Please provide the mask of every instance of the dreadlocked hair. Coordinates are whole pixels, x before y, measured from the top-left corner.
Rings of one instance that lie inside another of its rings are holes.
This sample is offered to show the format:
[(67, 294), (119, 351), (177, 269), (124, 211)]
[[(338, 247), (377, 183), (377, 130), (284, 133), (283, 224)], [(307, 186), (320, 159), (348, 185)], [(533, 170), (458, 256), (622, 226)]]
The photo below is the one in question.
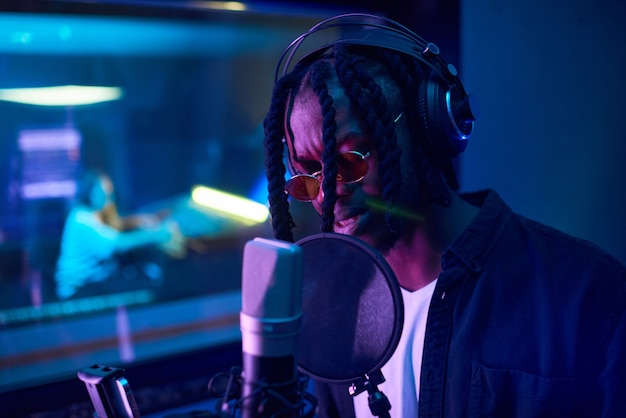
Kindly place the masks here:
[(324, 196), (321, 211), (321, 228), (322, 232), (332, 232), (335, 218), (334, 213), (334, 207), (337, 199), (336, 188), (336, 179), (338, 169), (336, 163), (336, 133), (337, 127), (335, 119), (336, 113), (333, 99), (328, 93), (328, 86), (326, 82), (331, 76), (332, 68), (328, 61), (317, 61), (311, 66), (310, 73), (310, 77), (311, 87), (318, 97), (318, 101), (321, 106), (323, 120), (322, 125), (322, 139), (324, 146), (322, 152), (322, 165), (324, 168), (324, 173), (322, 181), (322, 189)]
[(366, 129), (370, 135), (379, 159), (378, 168), (382, 186), (381, 195), (382, 199), (385, 203), (385, 221), (391, 231), (398, 234), (402, 230), (403, 219), (395, 215), (391, 209), (396, 206), (400, 195), (402, 178), (400, 162), (401, 150), (397, 143), (394, 118), (388, 106), (386, 98), (380, 85), (376, 82), (374, 77), (379, 70), (371, 68), (382, 68), (381, 64), (373, 61), (360, 54), (350, 54), (346, 46), (337, 46), (336, 51), (336, 72), (341, 84), (344, 88), (350, 101), (361, 117)]
[(296, 65), (293, 71), (278, 80), (274, 88), (269, 111), (264, 120), (264, 128), (265, 138), (264, 142), (265, 154), (265, 170), (268, 181), (268, 199), (270, 210), (271, 225), (276, 239), (293, 242), (294, 238), (292, 230), (294, 226), (293, 219), (289, 211), (289, 203), (288, 196), (285, 192), (285, 179), (286, 169), (283, 163), (284, 139), (285, 135), (283, 122), (288, 98), (291, 90), (297, 87), (302, 77), (304, 65)]
[[(445, 161), (437, 160), (433, 153), (429, 150), (425, 140), (417, 140), (428, 137), (417, 104), (420, 99), (419, 94), (420, 90), (418, 84), (427, 80), (426, 70), (422, 64), (407, 56), (387, 49), (377, 49), (378, 56), (386, 63), (391, 76), (398, 86), (402, 95), (405, 106), (405, 111), (411, 136), (413, 139), (411, 152), (418, 169), (419, 178), (429, 195), (430, 200), (447, 207), (450, 203), (450, 194), (448, 187), (453, 190), (458, 190), (459, 186), (458, 180), (451, 160)], [(418, 75), (419, 79), (415, 78), (414, 74)]]
[(284, 190), (286, 169), (283, 160), (285, 131), (284, 126), (287, 103), (296, 96), (304, 78), (308, 75), (308, 82), (318, 97), (323, 119), (322, 136), (324, 147), (322, 153), (322, 164), (324, 171), (321, 187), (324, 195), (321, 212), (321, 231), (332, 232), (334, 221), (334, 207), (337, 199), (336, 190), (336, 129), (334, 101), (328, 92), (328, 82), (333, 76), (333, 69), (351, 104), (357, 112), (373, 142), (373, 147), (379, 158), (378, 168), (382, 186), (381, 197), (385, 205), (385, 219), (389, 229), (399, 236), (405, 221), (392, 210), (400, 200), (402, 176), (400, 160), (402, 151), (397, 142), (394, 117), (391, 112), (382, 88), (376, 81), (377, 76), (386, 75), (397, 85), (404, 104), (403, 113), (412, 137), (410, 153), (417, 168), (418, 181), (427, 192), (430, 200), (447, 207), (450, 202), (450, 190), (458, 190), (459, 186), (452, 161), (443, 161), (435, 156), (426, 140), (427, 135), (418, 104), (420, 99), (420, 83), (426, 82), (430, 70), (409, 56), (384, 48), (335, 46), (317, 61), (300, 61), (291, 71), (276, 82), (269, 111), (264, 120), (265, 138), (265, 166), (268, 187), (271, 222), (276, 239), (294, 242), (293, 230), (295, 225), (289, 210), (289, 199)]

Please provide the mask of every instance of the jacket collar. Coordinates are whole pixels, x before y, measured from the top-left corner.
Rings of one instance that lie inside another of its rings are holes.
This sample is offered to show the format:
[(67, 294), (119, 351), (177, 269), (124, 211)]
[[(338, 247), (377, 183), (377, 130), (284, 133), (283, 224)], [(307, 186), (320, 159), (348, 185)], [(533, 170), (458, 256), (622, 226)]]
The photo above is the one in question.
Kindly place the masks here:
[(494, 190), (489, 189), (481, 191), (461, 194), (461, 197), (469, 203), (481, 209), (470, 223), (451, 244), (442, 256), (442, 269), (446, 269), (457, 266), (461, 263), (474, 272), (480, 271), (488, 256), (502, 235), (512, 214), (511, 209)]

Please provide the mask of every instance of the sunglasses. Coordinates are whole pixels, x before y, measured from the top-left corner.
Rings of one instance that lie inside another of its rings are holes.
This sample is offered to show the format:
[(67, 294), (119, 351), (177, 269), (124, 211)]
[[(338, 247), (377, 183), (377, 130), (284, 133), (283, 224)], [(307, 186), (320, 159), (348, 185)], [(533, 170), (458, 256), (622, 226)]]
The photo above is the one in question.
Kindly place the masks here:
[[(365, 155), (355, 151), (350, 151), (338, 154), (336, 158), (337, 172), (336, 181), (344, 183), (355, 183), (360, 181), (364, 178), (368, 171), (368, 164), (366, 160), (370, 155), (369, 152)], [(322, 170), (309, 174), (298, 174), (291, 177), (286, 183), (285, 188), (285, 192), (297, 200), (305, 202), (309, 202), (316, 199), (319, 193), (321, 184)]]

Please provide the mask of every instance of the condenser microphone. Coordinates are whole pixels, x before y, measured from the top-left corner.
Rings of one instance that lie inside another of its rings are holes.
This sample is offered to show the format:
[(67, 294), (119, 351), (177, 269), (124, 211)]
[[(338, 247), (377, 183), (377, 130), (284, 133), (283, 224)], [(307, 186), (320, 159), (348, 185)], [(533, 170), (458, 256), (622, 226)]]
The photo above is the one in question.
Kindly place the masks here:
[(244, 248), (242, 275), (242, 307), (240, 315), (240, 323), (242, 335), (243, 377), (241, 408), (243, 418), (257, 418), (262, 417), (289, 418), (297, 416), (298, 392), (298, 374), (296, 354), (297, 338), (301, 326), (302, 284), (303, 257), (301, 248), (295, 244), (284, 241), (256, 238), (247, 242)]

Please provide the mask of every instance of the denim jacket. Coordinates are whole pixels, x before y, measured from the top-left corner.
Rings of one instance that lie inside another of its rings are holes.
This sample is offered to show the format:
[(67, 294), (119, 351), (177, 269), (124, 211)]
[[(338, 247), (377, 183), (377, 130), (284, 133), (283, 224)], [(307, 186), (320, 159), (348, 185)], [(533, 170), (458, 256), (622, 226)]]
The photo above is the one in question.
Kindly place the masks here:
[[(513, 213), (493, 190), (463, 195), (466, 200), (482, 208), (476, 217), (442, 255), (442, 269), (429, 308), (423, 354), (419, 401), (419, 417), (507, 417), (610, 417), (626, 417), (626, 267), (594, 245)], [(319, 417), (354, 417), (351, 398), (345, 386), (316, 383), (315, 394), (319, 403)]]

